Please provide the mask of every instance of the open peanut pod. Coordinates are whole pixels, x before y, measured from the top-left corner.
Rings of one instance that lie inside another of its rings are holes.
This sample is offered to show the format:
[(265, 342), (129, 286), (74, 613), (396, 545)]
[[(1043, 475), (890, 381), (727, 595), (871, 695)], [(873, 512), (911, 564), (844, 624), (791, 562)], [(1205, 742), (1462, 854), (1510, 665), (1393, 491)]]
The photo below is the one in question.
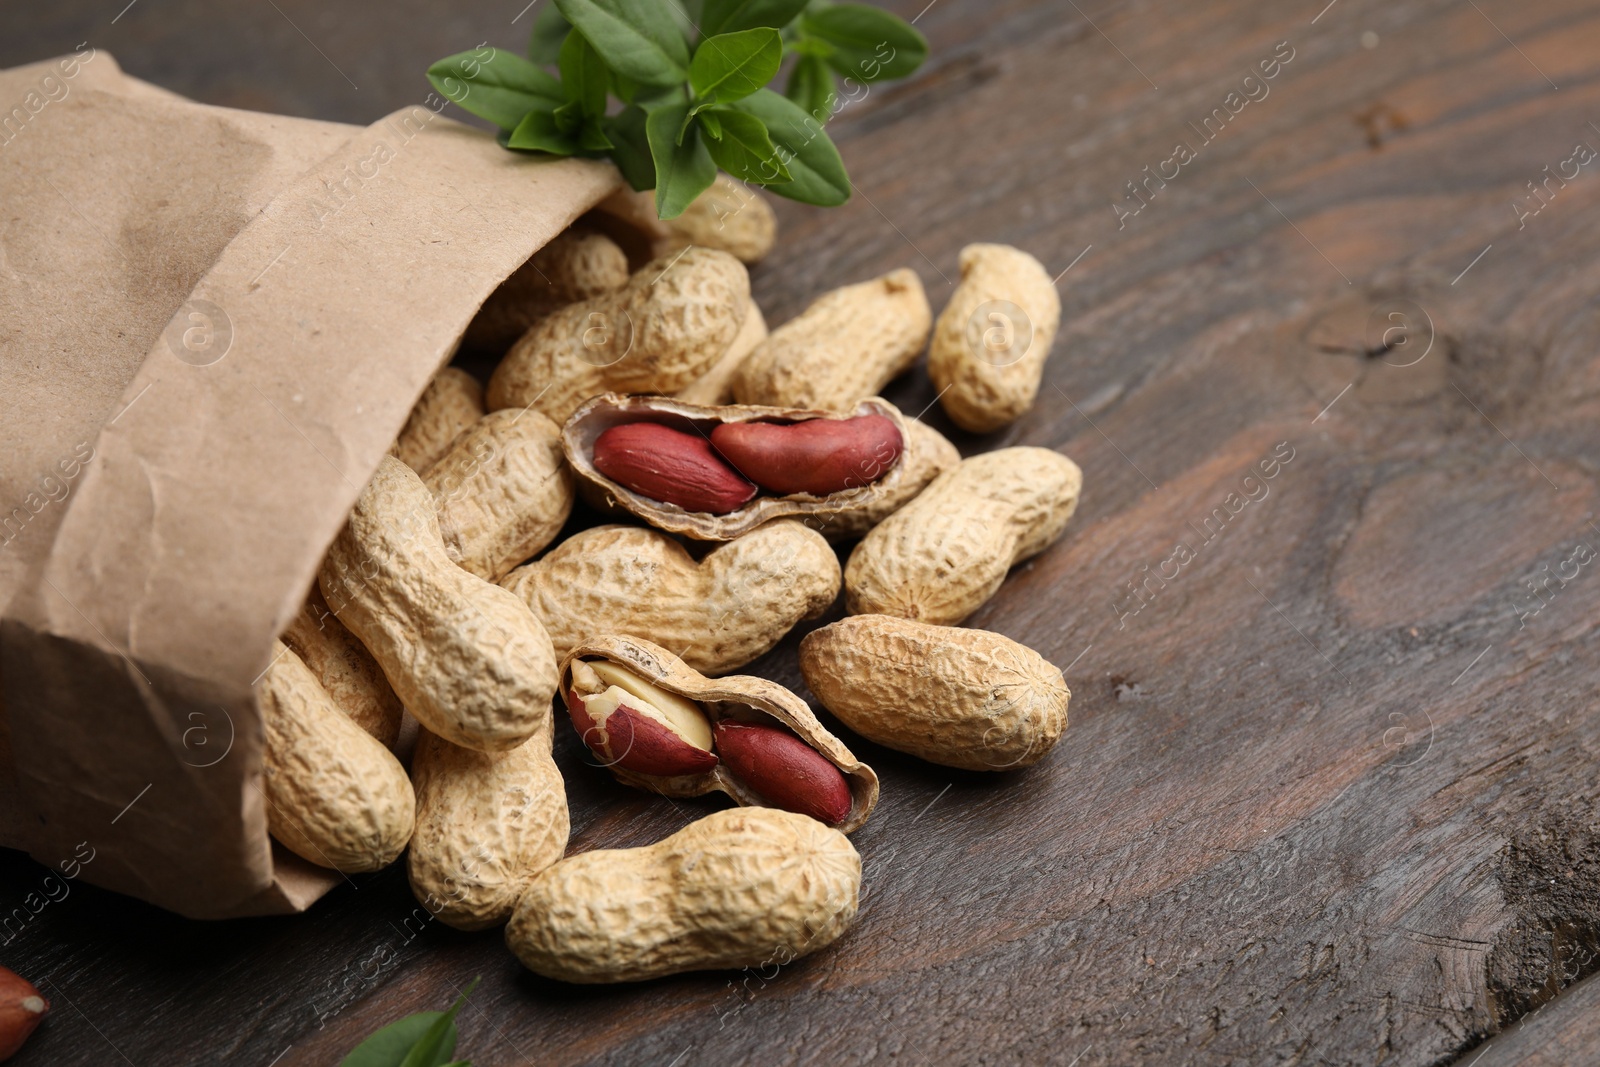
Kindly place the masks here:
[(847, 833), (863, 825), (878, 799), (879, 783), (876, 773), (819, 723), (805, 701), (776, 683), (752, 675), (708, 679), (663, 648), (647, 641), (619, 636), (604, 636), (577, 645), (562, 663), (560, 690), (573, 724), (593, 754), (623, 783), (670, 797), (693, 797), (720, 790), (741, 805), (773, 807), (805, 814)]
[(744, 405), (702, 406), (663, 396), (624, 396), (609, 393), (592, 398), (575, 411), (563, 428), (562, 445), (586, 501), (604, 512), (624, 510), (665, 531), (705, 541), (729, 541), (775, 518), (794, 517), (827, 536), (835, 526), (843, 537), (861, 533), (845, 519), (907, 495), (904, 456), (909, 438), (904, 418), (894, 406), (876, 396), (860, 401), (851, 412), (837, 412)]

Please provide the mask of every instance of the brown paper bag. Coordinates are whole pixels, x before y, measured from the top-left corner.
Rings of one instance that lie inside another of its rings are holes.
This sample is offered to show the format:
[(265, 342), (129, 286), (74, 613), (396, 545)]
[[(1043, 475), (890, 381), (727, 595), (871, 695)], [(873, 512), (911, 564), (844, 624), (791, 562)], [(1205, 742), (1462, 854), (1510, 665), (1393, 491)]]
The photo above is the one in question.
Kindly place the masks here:
[(620, 184), (609, 163), (533, 159), (499, 149), (490, 136), (437, 116), (437, 97), (363, 128), (199, 105), (122, 74), (109, 55), (86, 48), (71, 57), (0, 72), (0, 122), (0, 695), (0, 842), (92, 882), (198, 918), (301, 910), (340, 879), (271, 846), (265, 827), (260, 727), (251, 686), (268, 664), (271, 642), (302, 603), (324, 552), (431, 375), (444, 363), (480, 303), (529, 255)]

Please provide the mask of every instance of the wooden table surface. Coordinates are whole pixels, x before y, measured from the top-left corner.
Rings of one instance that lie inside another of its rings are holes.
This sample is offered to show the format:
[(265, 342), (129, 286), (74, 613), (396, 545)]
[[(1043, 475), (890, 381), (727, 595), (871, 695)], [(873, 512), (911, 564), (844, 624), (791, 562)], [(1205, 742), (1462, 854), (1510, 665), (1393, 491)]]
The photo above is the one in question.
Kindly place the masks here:
[[(831, 125), (858, 188), (850, 204), (830, 212), (780, 203), (781, 247), (752, 274), (758, 302), (779, 323), (824, 289), (909, 265), (941, 307), (967, 242), (1008, 241), (1062, 273), (1063, 327), (1035, 411), (990, 439), (952, 434), (966, 453), (1012, 443), (1061, 449), (1084, 468), (1084, 500), (1063, 542), (1019, 570), (969, 624), (1024, 640), (1067, 671), (1073, 725), (1048, 761), (1012, 776), (953, 773), (858, 742), (883, 777), (883, 802), (855, 839), (866, 867), (860, 922), (839, 944), (778, 971), (695, 975), (618, 988), (566, 988), (522, 972), (495, 932), (467, 936), (422, 920), (400, 868), (357, 879), (300, 916), (201, 925), (80, 884), (0, 949), (0, 961), (45, 983), (56, 1009), (17, 1064), (327, 1064), (388, 1019), (446, 1003), (477, 974), (484, 979), (463, 1016), (461, 1053), (479, 1064), (717, 1064), (745, 1062), (1479, 1064), (1599, 1062), (1600, 940), (1600, 822), (1595, 775), (1600, 441), (1600, 164), (1600, 4), (1578, 0), (1209, 0), (1204, 4), (918, 0), (894, 5), (930, 37), (933, 57), (910, 82), (873, 89)], [(86, 39), (135, 74), (206, 102), (363, 123), (423, 98), (427, 62), (483, 41), (518, 47), (531, 18), (520, 0), (337, 6), (298, 0), (222, 4), (62, 0), (0, 15), (0, 67), (66, 52)], [(578, 848), (648, 843), (717, 806), (627, 792), (583, 762), (568, 733), (559, 747)], [(6, 910), (39, 885), (44, 869), (8, 853), (0, 877)], [(753, 669), (801, 690), (793, 636)], [(921, 369), (889, 393), (913, 413), (934, 399)], [(1245, 79), (1276, 56), (1275, 78)]]

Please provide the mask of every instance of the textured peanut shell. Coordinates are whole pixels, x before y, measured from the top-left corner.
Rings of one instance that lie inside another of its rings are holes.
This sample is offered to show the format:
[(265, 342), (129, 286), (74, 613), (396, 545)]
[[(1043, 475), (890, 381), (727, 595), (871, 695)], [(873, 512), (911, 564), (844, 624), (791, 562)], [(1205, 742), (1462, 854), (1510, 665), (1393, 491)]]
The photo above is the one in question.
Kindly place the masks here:
[(818, 298), (803, 313), (776, 329), (743, 361), (734, 380), (734, 395), (738, 403), (842, 411), (875, 394), (913, 364), (927, 342), (931, 327), (931, 313), (921, 281), (913, 271), (903, 268), (869, 281), (837, 289)]
[(631, 277), (625, 288), (561, 308), (538, 321), (513, 346), (492, 375), (487, 394), (488, 408), (531, 407), (561, 424), (584, 400), (607, 391), (672, 393), (686, 386), (710, 369), (734, 341), (749, 306), (749, 277), (743, 265), (730, 254), (692, 247), (678, 255), (653, 260)]
[(423, 482), (434, 495), (446, 551), (458, 565), (486, 580), (495, 581), (548, 545), (566, 522), (574, 503), (573, 479), (562, 454), (559, 428), (539, 412), (504, 410), (488, 414), (456, 439), (447, 453), (423, 474)]
[(417, 472), (423, 472), (443, 455), (457, 436), (475, 423), (485, 413), (483, 388), (472, 375), (457, 367), (446, 367), (438, 372), (424, 390), (390, 452)]
[[(572, 665), (577, 661), (608, 660), (668, 691), (696, 702), (712, 724), (726, 718), (761, 723), (776, 722), (786, 727), (845, 774), (852, 798), (850, 813), (837, 829), (848, 834), (864, 823), (878, 800), (879, 781), (874, 771), (856, 758), (842, 742), (822, 726), (804, 700), (776, 683), (756, 676), (733, 676), (711, 679), (694, 670), (675, 654), (648, 641), (608, 634), (580, 644), (562, 661), (560, 693), (563, 701), (570, 702)], [(693, 797), (721, 791), (742, 806), (763, 806), (763, 798), (733, 775), (721, 761), (709, 771), (700, 774), (669, 777), (641, 774), (613, 765), (608, 768), (620, 782), (671, 797)]]
[(569, 813), (562, 777), (551, 756), (552, 730), (545, 726), (516, 748), (501, 753), (485, 753), (458, 746), (425, 731), (419, 737), (412, 765), (417, 807), (416, 827), (408, 854), (409, 879), (414, 895), (443, 923), (459, 930), (478, 930), (505, 923), (531, 878), (562, 858), (570, 832)]
[(1066, 728), (1070, 693), (1059, 670), (1032, 650), (1001, 635), (985, 631), (933, 625), (879, 615), (850, 617), (810, 633), (801, 643), (800, 662), (807, 685), (822, 704), (850, 729), (872, 741), (941, 765), (974, 770), (1007, 770), (1037, 763), (1057, 742)]
[[(960, 256), (962, 279), (936, 323), (930, 348), (928, 369), (943, 408), (957, 425), (972, 432), (990, 432), (1013, 422), (1032, 407), (1059, 324), (1061, 304), (1053, 280), (1036, 258), (1018, 249), (999, 244), (976, 244), (965, 247)], [(985, 304), (1008, 302), (1021, 310), (1029, 326), (1026, 332), (1017, 332), (1014, 311), (995, 309), (1012, 327), (1007, 344), (990, 344), (1002, 322), (977, 313)], [(1025, 336), (1029, 340), (1025, 349), (1016, 351)]]
[(536, 878), (522, 898), (506, 930), (507, 944), (525, 966), (542, 976), (574, 983), (639, 981), (687, 971), (782, 965), (827, 946), (848, 928), (858, 910), (861, 873), (860, 857), (844, 835), (808, 817), (764, 807), (718, 811), (653, 845), (632, 849), (592, 851), (563, 860)]
[(996, 592), (1011, 566), (1040, 552), (1060, 536), (1077, 505), (1082, 473), (1074, 462), (1048, 449), (1017, 446), (971, 457), (938, 477), (912, 501), (872, 529), (854, 549), (844, 570), (848, 612), (852, 614), (883, 614), (943, 625), (959, 623)]
[(860, 537), (915, 498), (938, 476), (961, 462), (961, 456), (955, 445), (937, 431), (918, 420), (905, 420), (905, 447), (901, 461), (902, 471), (897, 484), (866, 507), (837, 513), (821, 530), (831, 543)]
[(465, 747), (498, 752), (520, 745), (548, 720), (557, 675), (549, 636), (521, 599), (457, 566), (445, 550), (432, 496), (417, 475), (395, 459), (385, 456), (330, 549), (319, 578), (324, 596), (343, 622), (373, 654), (402, 703), (425, 728)]
[(776, 241), (777, 219), (766, 198), (750, 186), (720, 171), (712, 185), (698, 196), (676, 219), (659, 220), (653, 191), (621, 190), (601, 204), (598, 209), (624, 221), (644, 235), (651, 244), (651, 256), (670, 256), (690, 244), (727, 252), (749, 265), (768, 255)]
[(336, 706), (359, 726), (393, 751), (396, 747), (404, 711), (378, 664), (365, 647), (333, 614), (319, 588), (313, 586), (305, 606), (294, 618), (281, 636), (281, 640), (301, 659), (327, 691)]
[(723, 355), (699, 378), (676, 393), (676, 398), (688, 403), (707, 405), (729, 404), (733, 395), (733, 379), (743, 361), (769, 334), (765, 319), (758, 306), (751, 301), (737, 336)]
[(413, 830), (414, 800), (410, 783), (399, 761), (379, 742), (340, 711), (307, 666), (281, 642), (274, 642), (274, 661), (256, 686), (265, 742), (263, 783), (269, 831), (285, 847), (313, 864), (349, 873), (379, 870), (395, 860), (406, 846)]
[(656, 529), (608, 524), (575, 534), (539, 560), (514, 570), (501, 584), (523, 600), (544, 625), (560, 659), (592, 636), (611, 633), (629, 634), (672, 649), (696, 669), (714, 675), (736, 669), (766, 653), (799, 621), (822, 615), (836, 600), (842, 577), (835, 554), (820, 535), (793, 521), (775, 521), (719, 547), (697, 563), (679, 543)]
[(603, 512), (626, 511), (659, 528), (700, 540), (727, 541), (779, 518), (797, 518), (827, 535), (850, 514), (875, 508), (882, 500), (900, 495), (905, 477), (901, 458), (866, 484), (824, 496), (801, 493), (780, 496), (761, 494), (736, 510), (722, 514), (692, 511), (636, 493), (603, 475), (593, 463), (594, 444), (601, 434), (614, 425), (646, 419), (707, 435), (720, 423), (766, 420), (844, 419), (864, 414), (880, 414), (893, 420), (904, 442), (909, 438), (902, 414), (892, 405), (878, 397), (868, 397), (837, 411), (734, 405), (708, 406), (691, 404), (672, 397), (603, 395), (590, 399), (574, 413), (562, 430), (562, 447), (577, 479), (578, 491), (590, 505)]
[(461, 342), (465, 350), (502, 354), (537, 321), (560, 306), (623, 288), (629, 277), (627, 258), (619, 245), (604, 235), (574, 226), (555, 237), (513, 273), (489, 297), (469, 325)]

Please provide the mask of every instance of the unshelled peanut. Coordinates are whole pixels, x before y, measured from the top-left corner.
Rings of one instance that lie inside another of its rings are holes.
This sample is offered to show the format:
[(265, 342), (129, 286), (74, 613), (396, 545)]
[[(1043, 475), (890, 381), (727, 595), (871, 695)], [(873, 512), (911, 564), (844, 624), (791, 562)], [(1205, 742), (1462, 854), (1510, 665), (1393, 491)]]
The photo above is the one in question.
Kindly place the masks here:
[(607, 391), (672, 393), (685, 387), (714, 365), (736, 338), (749, 303), (749, 280), (743, 264), (727, 253), (692, 247), (677, 256), (654, 260), (632, 275), (625, 288), (561, 308), (538, 321), (511, 349), (492, 375), (486, 397), (490, 408), (531, 407), (561, 424), (584, 400)]
[(505, 923), (531, 878), (561, 858), (569, 836), (569, 813), (562, 778), (551, 756), (552, 730), (543, 726), (531, 738), (507, 752), (486, 753), (458, 746), (425, 731), (420, 735), (411, 767), (417, 798), (416, 826), (408, 855), (409, 880), (415, 896), (440, 921), (459, 930), (478, 930)]
[(555, 237), (507, 278), (482, 306), (464, 333), (461, 348), (469, 352), (502, 355), (538, 320), (563, 305), (592, 298), (621, 288), (629, 278), (627, 258), (621, 248), (606, 235), (574, 226)]
[(458, 437), (447, 453), (424, 473), (423, 482), (434, 495), (446, 551), (460, 566), (486, 580), (495, 581), (548, 545), (560, 531), (571, 512), (575, 497), (572, 476), (562, 454), (559, 427), (537, 412), (507, 410), (490, 413)]
[(836, 600), (841, 576), (834, 552), (820, 535), (791, 519), (766, 524), (714, 550), (698, 563), (671, 537), (653, 529), (616, 525), (597, 526), (571, 537), (537, 561), (519, 568), (501, 581), (542, 620), (561, 659), (589, 635), (616, 633), (640, 637), (676, 651), (695, 669), (713, 674), (726, 673), (769, 651), (799, 620), (817, 617)]
[(1070, 693), (1059, 670), (1034, 651), (997, 633), (939, 626), (880, 615), (857, 615), (811, 632), (801, 643), (800, 662), (807, 685), (827, 709), (853, 731), (873, 741), (938, 764), (974, 770), (1009, 770), (1037, 762), (1057, 743), (1066, 728)]
[(400, 700), (425, 728), (457, 744), (485, 751), (504, 751), (527, 741), (547, 719), (556, 684), (556, 662), (547, 632), (521, 599), (457, 566), (446, 550), (432, 496), (414, 471), (385, 456), (329, 551), (319, 578), (324, 596), (337, 615), (374, 655)]
[(734, 394), (739, 403), (843, 411), (880, 392), (884, 385), (911, 366), (927, 342), (931, 326), (931, 312), (921, 282), (913, 271), (903, 268), (869, 281), (837, 289), (818, 298), (800, 315), (777, 328), (742, 362), (734, 379)]
[(728, 252), (749, 265), (759, 261), (770, 252), (776, 240), (776, 217), (769, 203), (756, 189), (726, 174), (719, 172), (714, 182), (675, 219), (659, 219), (653, 191), (622, 190), (598, 206), (600, 210), (623, 220), (651, 240), (653, 256), (671, 256), (689, 244)]
[(762, 313), (752, 300), (747, 310), (746, 315), (733, 342), (719, 359), (698, 378), (675, 394), (678, 399), (691, 403), (707, 405), (729, 404), (733, 397), (733, 381), (743, 360), (768, 336), (768, 328)]
[(305, 664), (322, 684), (337, 707), (388, 748), (395, 750), (405, 712), (378, 664), (365, 647), (333, 614), (319, 588), (313, 586), (304, 607), (293, 619), (280, 638)]
[(287, 848), (309, 862), (348, 873), (381, 869), (399, 856), (411, 836), (414, 820), (414, 799), (411, 784), (395, 756), (342, 712), (303, 662), (281, 642), (273, 642), (274, 661), (257, 685), (265, 744), (264, 791), (269, 832)]
[(424, 390), (390, 452), (418, 473), (424, 471), (443, 455), (457, 436), (475, 423), (485, 413), (483, 388), (471, 374), (457, 367), (446, 367), (437, 373)]
[(1077, 505), (1082, 475), (1076, 464), (1052, 450), (1016, 446), (976, 456), (939, 476), (908, 504), (872, 529), (854, 549), (844, 570), (848, 609), (852, 614), (882, 614), (946, 625), (958, 623), (980, 607), (1000, 586), (1011, 566), (1040, 552), (1060, 536)]
[(1060, 301), (1051, 276), (1034, 257), (1015, 248), (996, 244), (971, 244), (960, 255), (962, 279), (935, 325), (927, 367), (943, 408), (957, 425), (972, 432), (992, 432), (1012, 422), (1032, 407), (1060, 321)]
[(577, 983), (638, 981), (693, 970), (782, 965), (829, 945), (849, 927), (858, 909), (861, 874), (860, 858), (846, 836), (808, 817), (768, 808), (743, 808), (716, 812), (653, 845), (632, 849), (591, 851), (561, 861), (535, 878), (521, 899), (506, 930), (507, 944), (527, 968), (548, 978)]

